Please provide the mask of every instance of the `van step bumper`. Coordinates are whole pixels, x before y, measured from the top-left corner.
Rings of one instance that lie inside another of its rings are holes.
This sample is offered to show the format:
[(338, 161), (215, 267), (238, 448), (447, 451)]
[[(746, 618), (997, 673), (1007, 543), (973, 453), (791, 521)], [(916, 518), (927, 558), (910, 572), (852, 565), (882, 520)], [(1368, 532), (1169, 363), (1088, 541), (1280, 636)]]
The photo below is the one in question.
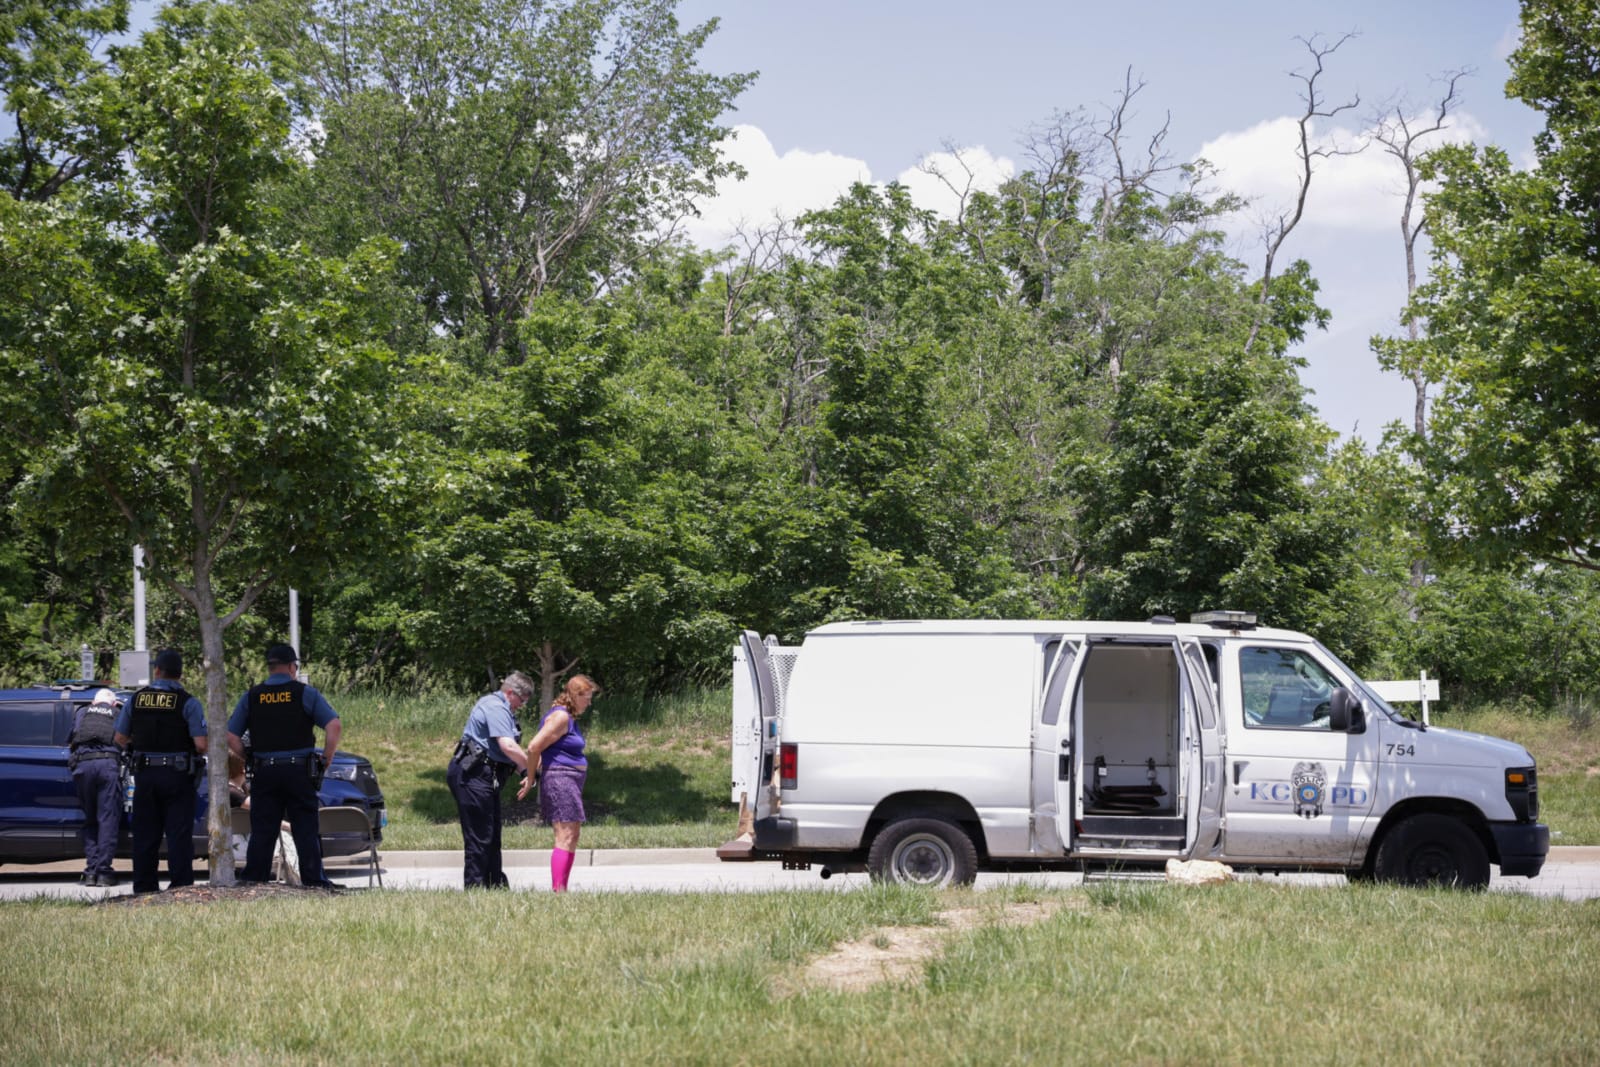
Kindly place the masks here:
[(759, 850), (777, 850), (794, 848), (797, 840), (798, 829), (796, 821), (778, 816), (771, 816), (754, 821), (754, 849)]
[(1534, 877), (1540, 872), (1549, 852), (1549, 827), (1543, 824), (1491, 822), (1489, 826), (1495, 840), (1501, 875)]

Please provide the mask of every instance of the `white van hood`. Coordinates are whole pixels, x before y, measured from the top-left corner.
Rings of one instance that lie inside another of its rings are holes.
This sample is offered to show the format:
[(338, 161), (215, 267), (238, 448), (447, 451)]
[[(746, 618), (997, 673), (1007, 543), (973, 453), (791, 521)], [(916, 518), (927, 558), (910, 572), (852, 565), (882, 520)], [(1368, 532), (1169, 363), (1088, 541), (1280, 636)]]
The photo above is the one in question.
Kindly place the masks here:
[(1423, 734), (1434, 758), (1442, 763), (1462, 765), (1496, 765), (1501, 767), (1532, 766), (1536, 761), (1524, 746), (1504, 739), (1472, 732), (1430, 725)]

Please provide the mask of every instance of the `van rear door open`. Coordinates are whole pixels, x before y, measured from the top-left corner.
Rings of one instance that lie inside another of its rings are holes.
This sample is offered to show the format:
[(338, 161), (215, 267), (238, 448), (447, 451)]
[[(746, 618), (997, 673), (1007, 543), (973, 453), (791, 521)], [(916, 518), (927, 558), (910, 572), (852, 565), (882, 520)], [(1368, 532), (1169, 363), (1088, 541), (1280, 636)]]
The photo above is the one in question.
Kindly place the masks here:
[(744, 760), (734, 780), (735, 800), (746, 800), (755, 819), (763, 819), (776, 814), (777, 785), (774, 778), (777, 747), (777, 698), (771, 659), (764, 643), (754, 631), (745, 630), (741, 633), (739, 650), (745, 667), (745, 676), (736, 682), (735, 709), (737, 717), (735, 735), (741, 743)]

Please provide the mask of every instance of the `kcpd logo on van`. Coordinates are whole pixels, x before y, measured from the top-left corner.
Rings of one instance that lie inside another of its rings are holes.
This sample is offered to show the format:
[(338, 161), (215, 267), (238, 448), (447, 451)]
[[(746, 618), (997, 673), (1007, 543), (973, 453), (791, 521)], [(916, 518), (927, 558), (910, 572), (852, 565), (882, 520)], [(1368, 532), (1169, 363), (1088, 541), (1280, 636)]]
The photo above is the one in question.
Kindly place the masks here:
[(1310, 819), (1322, 815), (1326, 786), (1326, 772), (1320, 763), (1299, 762), (1295, 764), (1291, 776), (1295, 815)]

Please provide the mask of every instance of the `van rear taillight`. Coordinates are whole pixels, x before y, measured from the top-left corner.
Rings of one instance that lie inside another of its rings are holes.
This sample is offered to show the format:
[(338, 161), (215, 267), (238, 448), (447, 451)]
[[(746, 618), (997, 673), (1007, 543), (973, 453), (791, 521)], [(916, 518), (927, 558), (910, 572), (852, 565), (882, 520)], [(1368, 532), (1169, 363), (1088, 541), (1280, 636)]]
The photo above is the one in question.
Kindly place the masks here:
[(792, 789), (797, 787), (798, 767), (798, 746), (794, 743), (785, 743), (780, 746), (779, 766), (780, 774), (780, 788), (785, 789)]

